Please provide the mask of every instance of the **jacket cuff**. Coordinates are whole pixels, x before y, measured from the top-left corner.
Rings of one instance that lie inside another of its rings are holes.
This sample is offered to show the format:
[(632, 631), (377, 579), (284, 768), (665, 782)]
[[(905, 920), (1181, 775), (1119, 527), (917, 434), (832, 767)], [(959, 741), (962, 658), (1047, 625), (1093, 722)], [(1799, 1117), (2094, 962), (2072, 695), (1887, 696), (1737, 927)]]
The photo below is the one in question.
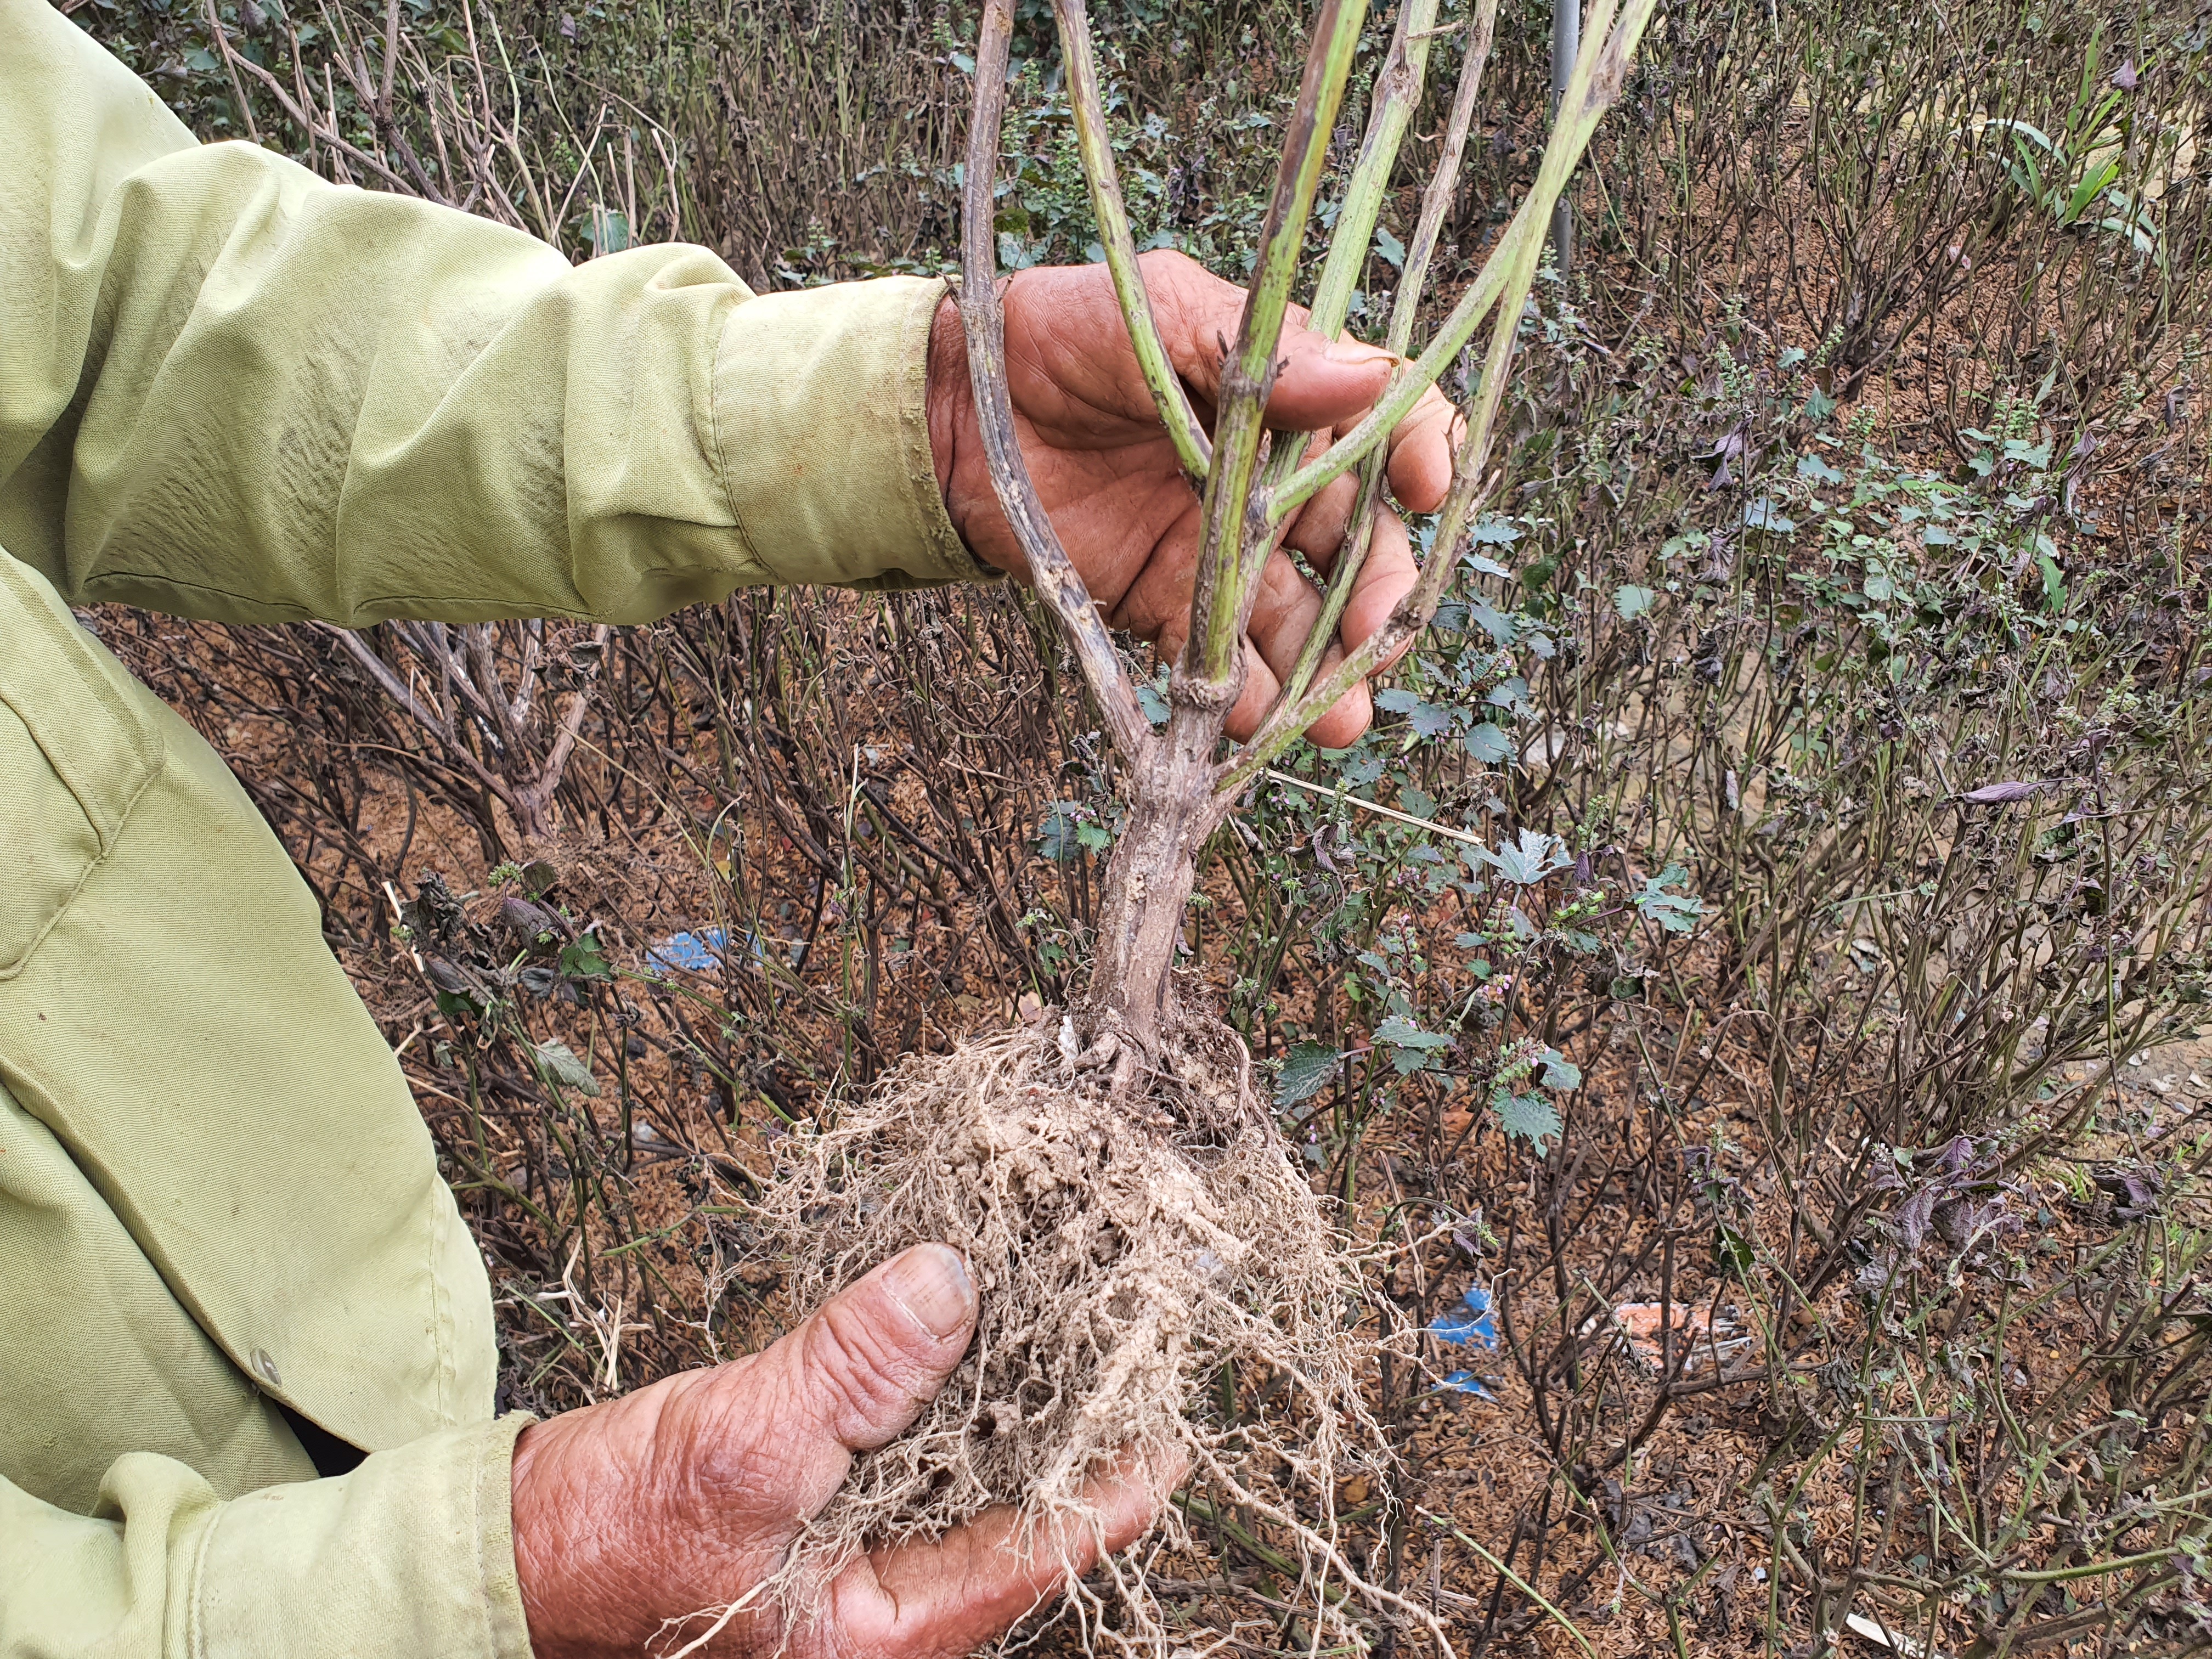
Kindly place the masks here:
[(969, 552), (949, 521), (936, 477), (925, 409), (928, 349), (933, 320), (947, 289), (939, 279), (897, 277), (763, 295), (731, 310), (716, 350), (714, 397), (715, 441), (739, 532), (753, 558), (780, 582), (901, 589), (995, 576)]
[(438, 1432), (367, 1458), (345, 1477), (265, 1488), (222, 1504), (201, 1540), (192, 1587), (193, 1652), (211, 1655), (343, 1654), (360, 1659), (532, 1659), (514, 1561), (510, 1509), (512, 1446), (532, 1417), (516, 1413), (487, 1424)]

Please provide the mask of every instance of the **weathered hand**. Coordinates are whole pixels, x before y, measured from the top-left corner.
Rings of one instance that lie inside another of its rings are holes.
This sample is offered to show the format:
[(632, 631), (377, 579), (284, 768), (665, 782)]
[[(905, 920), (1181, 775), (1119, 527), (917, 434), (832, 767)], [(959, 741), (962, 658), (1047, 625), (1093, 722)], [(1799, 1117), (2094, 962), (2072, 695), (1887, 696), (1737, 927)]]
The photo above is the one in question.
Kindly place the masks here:
[[(1202, 515), (1145, 386), (1104, 265), (1026, 270), (1012, 277), (1004, 297), (1009, 380), (1021, 447), (1039, 495), (1075, 566), (1113, 625), (1131, 629), (1172, 656), (1186, 640)], [(980, 559), (1018, 574), (1026, 564), (995, 497), (978, 430), (959, 316), (949, 300), (937, 317), (930, 352), (928, 415), (938, 474), (952, 523)], [(1282, 337), (1282, 367), (1267, 407), (1272, 427), (1328, 434), (1352, 424), (1384, 391), (1394, 360), (1384, 351), (1348, 339), (1333, 343), (1305, 330), (1305, 313), (1292, 307)], [(1200, 415), (1210, 422), (1225, 343), (1235, 339), (1245, 294), (1182, 255), (1158, 251), (1140, 261), (1163, 340)], [(1251, 734), (1291, 667), (1320, 609), (1320, 595), (1279, 547), (1267, 568), (1245, 641), (1246, 680), (1227, 726), (1236, 738)], [(1457, 415), (1433, 389), (1392, 435), (1388, 478), (1398, 501), (1413, 512), (1436, 508), (1449, 487)], [(1403, 524), (1384, 514), (1339, 627), (1340, 649), (1375, 633), (1414, 584), (1416, 574)], [(1325, 573), (1331, 566), (1356, 500), (1356, 479), (1347, 475), (1319, 494), (1291, 520), (1285, 540)], [(1371, 709), (1364, 686), (1353, 690), (1311, 728), (1312, 740), (1332, 748), (1351, 743), (1367, 725)]]
[[(640, 1655), (665, 1628), (680, 1646), (775, 1571), (803, 1523), (823, 1509), (845, 1477), (854, 1454), (884, 1444), (910, 1423), (957, 1366), (974, 1327), (976, 1296), (957, 1255), (941, 1245), (921, 1245), (884, 1264), (764, 1352), (530, 1426), (516, 1443), (512, 1498), (516, 1564), (538, 1659)], [(888, 1659), (951, 1659), (990, 1640), (1060, 1588), (1066, 1567), (1049, 1544), (1020, 1556), (1012, 1512), (990, 1511), (934, 1543), (882, 1551), (856, 1563), (834, 1583), (814, 1623), (787, 1632), (771, 1607), (750, 1608), (731, 1620), (708, 1650), (724, 1656), (786, 1650), (797, 1659), (864, 1655)], [(1141, 1533), (1160, 1498), (1151, 1484), (1133, 1478), (1097, 1489), (1109, 1550)], [(1065, 1539), (1066, 1562), (1087, 1570), (1094, 1540), (1077, 1534)]]

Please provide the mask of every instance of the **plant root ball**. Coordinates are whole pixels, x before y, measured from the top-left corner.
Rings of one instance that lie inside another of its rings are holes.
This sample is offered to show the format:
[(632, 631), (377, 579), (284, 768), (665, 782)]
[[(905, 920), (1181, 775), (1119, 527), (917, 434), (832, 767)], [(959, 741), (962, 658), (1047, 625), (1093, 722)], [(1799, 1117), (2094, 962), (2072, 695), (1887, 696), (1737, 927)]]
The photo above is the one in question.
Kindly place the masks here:
[[(794, 1319), (913, 1243), (940, 1240), (966, 1255), (981, 1298), (978, 1332), (958, 1371), (904, 1437), (856, 1460), (848, 1480), (795, 1550), (780, 1593), (788, 1607), (808, 1601), (863, 1549), (935, 1535), (995, 1504), (1020, 1505), (1039, 1546), (1091, 1522), (1084, 1483), (1135, 1455), (1156, 1467), (1192, 1464), (1192, 1486), (1233, 1504), (1320, 1574), (1358, 1581), (1337, 1549), (1332, 1504), (1338, 1478), (1382, 1461), (1381, 1438), (1360, 1398), (1358, 1373), (1375, 1340), (1361, 1334), (1361, 1273), (1253, 1092), (1243, 1045), (1218, 1022), (1182, 1018), (1152, 1070), (1109, 1035), (1079, 1052), (1070, 1024), (1050, 1013), (1034, 1026), (971, 1040), (950, 1054), (913, 1057), (833, 1127), (795, 1141), (762, 1206), (763, 1247), (789, 1262)], [(1116, 1563), (1122, 1600), (1142, 1618), (1150, 1599)]]

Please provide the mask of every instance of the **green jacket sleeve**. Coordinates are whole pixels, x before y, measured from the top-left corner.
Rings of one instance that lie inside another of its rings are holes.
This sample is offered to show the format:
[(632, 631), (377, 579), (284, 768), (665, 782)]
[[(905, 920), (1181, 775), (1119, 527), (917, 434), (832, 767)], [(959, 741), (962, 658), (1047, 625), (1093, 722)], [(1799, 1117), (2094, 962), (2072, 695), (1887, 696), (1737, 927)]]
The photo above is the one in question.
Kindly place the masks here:
[(983, 574), (950, 527), (935, 482), (922, 407), (927, 336), (943, 285), (902, 278), (757, 296), (712, 252), (684, 245), (643, 247), (573, 267), (555, 250), (514, 229), (412, 199), (333, 185), (256, 145), (198, 145), (145, 87), (40, 0), (0, 3), (0, 545), (43, 572), (74, 603), (113, 599), (191, 616), (248, 621), (558, 615), (637, 623), (752, 582), (915, 585)]
[(0, 1480), (0, 1656), (24, 1659), (528, 1659), (530, 1647), (514, 1568), (507, 1491), (513, 1439), (529, 1419), (514, 1415), (491, 1424), (445, 1431), (369, 1457), (346, 1476), (265, 1489), (224, 1502), (185, 1464), (148, 1453), (125, 1455), (108, 1471), (94, 1514), (87, 1517), (46, 1504)]

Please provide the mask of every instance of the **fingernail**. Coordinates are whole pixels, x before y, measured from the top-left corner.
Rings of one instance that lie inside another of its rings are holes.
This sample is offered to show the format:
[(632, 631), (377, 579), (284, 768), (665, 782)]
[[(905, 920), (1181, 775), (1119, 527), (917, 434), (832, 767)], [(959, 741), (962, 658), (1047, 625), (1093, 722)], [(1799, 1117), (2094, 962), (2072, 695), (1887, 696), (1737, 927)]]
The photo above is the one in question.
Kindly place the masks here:
[(1330, 343), (1324, 354), (1328, 361), (1346, 366), (1363, 367), (1395, 361), (1394, 355), (1385, 349), (1374, 346), (1355, 340), (1346, 339)]
[(884, 1271), (883, 1287), (893, 1299), (937, 1340), (950, 1338), (966, 1326), (975, 1310), (975, 1292), (964, 1264), (956, 1253), (944, 1244), (917, 1245), (897, 1258)]

